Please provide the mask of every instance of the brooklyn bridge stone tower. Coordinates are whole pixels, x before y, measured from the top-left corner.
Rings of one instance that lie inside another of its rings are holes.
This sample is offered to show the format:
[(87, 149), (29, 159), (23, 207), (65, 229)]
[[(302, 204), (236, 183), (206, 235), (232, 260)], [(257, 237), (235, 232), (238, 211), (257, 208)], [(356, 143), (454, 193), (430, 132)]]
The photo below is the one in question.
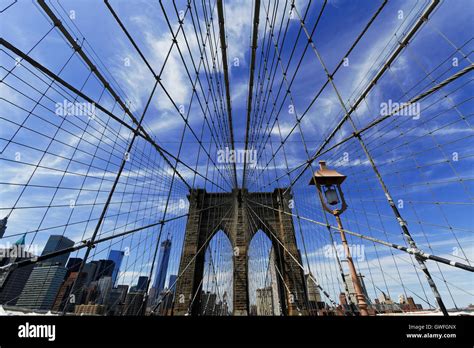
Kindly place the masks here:
[(179, 274), (182, 274), (177, 283), (173, 315), (199, 315), (201, 306), (200, 296), (204, 271), (205, 251), (214, 234), (221, 230), (226, 234), (232, 246), (233, 252), (233, 315), (249, 315), (248, 249), (253, 236), (259, 230), (263, 231), (271, 241), (275, 256), (276, 278), (281, 310), (284, 315), (306, 315), (308, 311), (304, 277), (300, 253), (297, 248), (295, 231), (291, 214), (291, 193), (281, 188), (270, 192), (249, 192), (244, 189), (235, 189), (229, 193), (209, 193), (202, 189), (192, 189), (189, 194), (189, 213), (186, 228), (183, 250), (180, 263)]

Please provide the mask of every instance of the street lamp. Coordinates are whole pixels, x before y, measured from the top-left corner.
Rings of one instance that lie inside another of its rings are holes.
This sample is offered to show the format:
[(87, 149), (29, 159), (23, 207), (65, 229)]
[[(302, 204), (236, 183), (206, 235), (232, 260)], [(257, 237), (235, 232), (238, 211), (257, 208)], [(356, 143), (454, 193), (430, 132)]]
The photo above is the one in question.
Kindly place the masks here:
[(316, 185), (319, 197), (322, 205), (325, 210), (334, 215), (337, 221), (343, 246), (346, 256), (352, 281), (356, 295), (357, 303), (362, 316), (368, 316), (367, 303), (362, 291), (362, 287), (353, 261), (345, 234), (340, 217), (341, 214), (346, 210), (347, 206), (341, 187), (341, 185), (346, 178), (346, 176), (337, 172), (336, 170), (328, 169), (325, 161), (319, 161), (320, 169), (316, 171), (310, 181), (309, 185)]

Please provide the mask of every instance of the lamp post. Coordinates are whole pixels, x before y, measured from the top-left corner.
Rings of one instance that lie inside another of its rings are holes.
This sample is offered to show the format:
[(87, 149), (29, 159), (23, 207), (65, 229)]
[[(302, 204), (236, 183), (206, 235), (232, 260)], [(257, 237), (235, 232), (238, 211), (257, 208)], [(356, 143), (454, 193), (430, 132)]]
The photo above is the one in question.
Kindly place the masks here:
[[(342, 243), (347, 260), (350, 274), (356, 295), (357, 302), (361, 316), (368, 316), (367, 304), (357, 272), (354, 264), (352, 258), (341, 220), (340, 215), (346, 210), (347, 206), (341, 187), (341, 185), (346, 178), (346, 176), (337, 172), (336, 170), (328, 169), (325, 161), (319, 161), (320, 169), (315, 172), (309, 184), (317, 187), (318, 194), (322, 205), (325, 210), (335, 216), (341, 236)], [(329, 206), (339, 206), (339, 207), (332, 208)]]

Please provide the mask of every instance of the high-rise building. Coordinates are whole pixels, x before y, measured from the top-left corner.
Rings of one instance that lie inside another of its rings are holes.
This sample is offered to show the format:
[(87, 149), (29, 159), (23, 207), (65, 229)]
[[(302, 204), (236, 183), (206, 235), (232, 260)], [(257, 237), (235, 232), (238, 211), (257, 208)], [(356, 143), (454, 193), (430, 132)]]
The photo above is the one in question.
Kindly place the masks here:
[(81, 264), (82, 263), (82, 259), (80, 258), (69, 258), (68, 263), (67, 261), (66, 268), (67, 268), (69, 273), (76, 272), (78, 272)]
[(152, 287), (151, 288), (148, 295), (149, 295), (148, 297), (147, 306), (150, 307), (155, 306), (153, 305), (157, 304), (157, 298), (159, 297), (157, 293), (156, 295), (155, 289), (156, 288)]
[(230, 315), (229, 309), (227, 301), (228, 296), (226, 291), (225, 291), (222, 297), (222, 301), (220, 302), (220, 306), (219, 310), (218, 315)]
[(128, 293), (129, 286), (127, 285), (118, 285), (116, 288), (117, 291), (120, 292), (120, 297), (119, 295), (120, 302), (125, 302), (127, 293)]
[(267, 287), (259, 289), (256, 290), (257, 294), (256, 297), (257, 315), (262, 316), (269, 316), (273, 315), (273, 309), (272, 288), (270, 287)]
[(148, 281), (148, 277), (146, 276), (140, 276), (138, 279), (137, 284), (135, 289), (136, 291), (140, 291), (144, 292), (146, 289), (146, 288)]
[(68, 270), (62, 264), (40, 264), (34, 268), (23, 290), (20, 295), (16, 304), (17, 306), (31, 309), (50, 310), (53, 306), (55, 300), (59, 290)]
[(145, 304), (143, 303), (144, 299), (144, 293), (142, 292), (131, 292), (127, 294), (127, 295), (124, 307), (124, 315), (134, 316), (143, 314), (145, 307), (144, 309)]
[(85, 299), (84, 303), (87, 304), (95, 303), (99, 295), (98, 285), (98, 281), (94, 281), (90, 282), (85, 290)]
[(313, 281), (314, 276), (310, 273), (305, 275), (306, 284), (307, 290), (307, 296), (309, 301), (320, 302), (321, 302), (321, 295), (319, 289), (314, 280)]
[(96, 264), (96, 270), (93, 279), (94, 280), (98, 281), (100, 278), (105, 277), (112, 277), (113, 272), (115, 267), (115, 262), (112, 260), (96, 260), (90, 262)]
[(171, 246), (171, 240), (167, 239), (161, 243), (158, 259), (156, 266), (156, 269), (154, 282), (155, 296), (159, 296), (159, 295), (164, 288), (168, 266), (170, 254)]
[(319, 289), (314, 280), (313, 281), (314, 276), (310, 273), (311, 274), (305, 274), (305, 281), (307, 294), (308, 302), (310, 313), (312, 315), (317, 315), (317, 311), (320, 306), (322, 302), (321, 295)]
[(176, 287), (177, 275), (170, 275), (168, 281), (168, 288), (171, 289), (172, 292), (175, 292)]
[(112, 315), (122, 315), (123, 313), (125, 303), (128, 290), (128, 286), (126, 285), (119, 285), (111, 290), (107, 306), (108, 308), (108, 313)]
[(277, 316), (281, 316), (281, 311), (280, 300), (278, 285), (278, 280), (276, 268), (277, 267), (275, 249), (272, 247), (270, 254), (269, 265), (269, 271), (272, 291), (273, 307), (273, 315)]
[(208, 291), (206, 292), (202, 291), (201, 298), (201, 315), (215, 315), (215, 304), (216, 306), (217, 295)]
[(172, 292), (162, 291), (162, 292), (159, 297), (160, 298), (160, 302), (158, 306), (155, 310), (155, 313), (157, 313), (162, 316), (167, 316), (172, 315), (172, 310), (174, 297), (174, 293)]
[[(352, 303), (357, 304), (358, 302), (356, 296), (355, 288), (350, 274), (345, 274), (344, 277), (346, 281), (349, 293), (349, 298)], [(365, 296), (366, 302), (369, 306), (371, 303), (370, 298), (369, 298), (365, 284), (363, 275), (359, 273), (358, 276), (362, 289), (362, 294)]]
[(105, 305), (108, 303), (111, 290), (112, 290), (112, 277), (108, 276), (104, 276), (98, 280), (97, 287), (98, 287), (99, 295), (96, 303)]
[(97, 263), (96, 263), (89, 262), (85, 264), (83, 268), (83, 272), (86, 273), (85, 286), (91, 285), (90, 284), (93, 280), (94, 282), (94, 278), (97, 268)]
[[(71, 272), (67, 278), (61, 286), (56, 297), (53, 307), (53, 311), (62, 311), (67, 302), (71, 304), (68, 308), (68, 312), (74, 309), (74, 305), (82, 303), (83, 284), (88, 274), (82, 272), (79, 277), (79, 272)], [(74, 282), (76, 282), (74, 293), (70, 294)]]
[[(23, 267), (12, 269), (4, 269), (0, 270), (0, 304), (9, 305), (14, 306), (25, 285), (28, 280), (35, 265), (29, 265)], [(14, 262), (18, 262), (29, 258), (34, 257), (34, 255), (24, 250), (25, 246), (25, 235), (9, 248), (4, 249), (0, 258), (0, 266), (5, 266)]]
[[(51, 253), (71, 247), (74, 245), (74, 242), (68, 238), (61, 235), (51, 235), (48, 240), (45, 246), (41, 255), (43, 256)], [(56, 264), (60, 264), (61, 266), (65, 266), (68, 259), (70, 253), (66, 253), (46, 260), (41, 263)]]
[(7, 305), (15, 305), (29, 278), (34, 267), (34, 265), (30, 265), (22, 267), (12, 270), (4, 270), (0, 271), (0, 304)]
[(1, 239), (4, 235), (6, 231), (7, 225), (8, 216), (6, 216), (6, 217), (0, 220), (0, 237)]
[(250, 306), (249, 315), (252, 316), (256, 316), (257, 314), (257, 306), (255, 304), (251, 304)]
[(108, 259), (113, 261), (115, 265), (111, 275), (112, 279), (112, 285), (115, 286), (117, 281), (117, 279), (121, 265), (124, 255), (124, 251), (118, 250), (110, 250), (109, 254)]

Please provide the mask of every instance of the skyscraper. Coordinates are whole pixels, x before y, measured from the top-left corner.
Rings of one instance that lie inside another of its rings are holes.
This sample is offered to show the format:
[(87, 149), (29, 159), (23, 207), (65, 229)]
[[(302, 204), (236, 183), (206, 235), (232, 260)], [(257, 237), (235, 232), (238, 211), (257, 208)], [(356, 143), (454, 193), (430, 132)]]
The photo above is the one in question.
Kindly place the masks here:
[(305, 275), (306, 281), (308, 300), (310, 301), (321, 302), (321, 295), (319, 289), (313, 279), (314, 277), (311, 273)]
[(154, 282), (154, 286), (156, 296), (158, 296), (164, 288), (166, 277), (169, 260), (171, 247), (171, 240), (167, 239), (161, 243), (161, 244), (156, 270)]
[(80, 258), (70, 258), (67, 263), (66, 265), (66, 269), (67, 267), (69, 273), (74, 272), (78, 272), (78, 271), (83, 260)]
[[(345, 274), (344, 276), (346, 281), (349, 292), (349, 297), (352, 303), (357, 304), (358, 302), (356, 298), (356, 294), (354, 285), (350, 274)], [(362, 289), (362, 292), (365, 297), (367, 304), (369, 305), (371, 304), (363, 278), (363, 275), (359, 273), (358, 276)]]
[(273, 314), (273, 307), (272, 290), (271, 286), (269, 287), (261, 288), (256, 290), (257, 294), (256, 297), (257, 315), (266, 316), (274, 315)]
[(170, 275), (169, 277), (168, 284), (168, 288), (172, 290), (172, 292), (174, 292), (176, 288), (176, 284), (175, 284), (177, 279), (177, 275)]
[[(0, 304), (11, 305), (15, 305), (19, 296), (21, 293), (35, 265), (28, 265), (28, 266), (11, 269), (4, 269), (0, 270)], [(18, 262), (33, 257), (34, 255), (24, 250), (25, 246), (25, 234), (14, 245), (3, 253), (6, 257), (0, 257), (0, 266), (4, 266), (14, 262)]]
[(26, 308), (48, 310), (52, 308), (59, 290), (67, 272), (66, 268), (60, 264), (40, 264), (34, 268), (16, 304), (17, 306)]
[(273, 307), (273, 315), (277, 316), (281, 315), (281, 310), (279, 298), (278, 283), (277, 273), (276, 268), (276, 258), (275, 249), (272, 247), (271, 249), (269, 263), (269, 272), (272, 291)]
[(215, 307), (217, 298), (217, 294), (209, 292), (202, 291), (201, 294), (201, 315), (214, 315), (215, 313)]
[(109, 296), (107, 306), (107, 311), (108, 315), (122, 315), (123, 313), (126, 298), (128, 291), (128, 285), (118, 285), (117, 287), (112, 289)]
[(144, 297), (144, 293), (142, 292), (131, 292), (127, 294), (124, 307), (124, 315), (130, 316), (134, 316), (143, 314), (144, 310), (144, 305), (143, 301)]
[[(67, 307), (70, 312), (74, 309), (74, 305), (80, 304), (82, 300), (83, 287), (87, 274), (83, 272), (71, 272), (67, 278), (61, 286), (56, 297), (53, 307), (53, 311), (61, 311), (68, 301), (71, 305)], [(72, 286), (76, 281), (76, 286), (74, 291), (71, 295)], [(70, 272), (70, 269), (67, 271)]]
[(92, 280), (98, 280), (103, 277), (112, 277), (113, 272), (115, 268), (115, 262), (112, 260), (95, 260), (90, 262), (96, 264), (96, 270), (94, 276)]
[[(72, 247), (74, 244), (74, 242), (68, 238), (61, 235), (51, 235), (48, 240), (45, 246), (41, 255), (43, 256), (66, 248)], [(70, 253), (66, 253), (46, 260), (44, 263), (55, 264), (59, 263), (61, 266), (65, 266), (68, 259)]]
[(162, 316), (171, 315), (172, 311), (174, 296), (173, 292), (162, 291), (160, 295), (160, 302), (155, 310), (155, 312)]
[(148, 278), (147, 276), (140, 276), (138, 279), (137, 284), (135, 290), (138, 291), (145, 291), (147, 286)]
[(317, 315), (317, 311), (319, 307), (319, 303), (321, 303), (321, 295), (319, 289), (315, 283), (313, 279), (315, 277), (310, 273), (305, 275), (306, 288), (310, 313), (312, 315)]
[(124, 251), (118, 250), (110, 250), (108, 258), (108, 260), (112, 260), (115, 264), (111, 277), (112, 277), (112, 286), (114, 287), (116, 284), (117, 279), (120, 268), (124, 255)]
[(99, 295), (97, 301), (98, 304), (106, 305), (108, 303), (111, 290), (112, 290), (112, 278), (109, 276), (105, 276), (98, 280), (97, 287), (98, 287)]
[(8, 217), (7, 215), (6, 217), (0, 220), (0, 237), (1, 239), (4, 235), (7, 227), (7, 223)]
[(87, 275), (84, 283), (86, 287), (87, 286), (94, 280), (95, 272), (96, 274), (97, 264), (95, 263), (89, 262), (85, 264), (83, 268), (83, 272)]

